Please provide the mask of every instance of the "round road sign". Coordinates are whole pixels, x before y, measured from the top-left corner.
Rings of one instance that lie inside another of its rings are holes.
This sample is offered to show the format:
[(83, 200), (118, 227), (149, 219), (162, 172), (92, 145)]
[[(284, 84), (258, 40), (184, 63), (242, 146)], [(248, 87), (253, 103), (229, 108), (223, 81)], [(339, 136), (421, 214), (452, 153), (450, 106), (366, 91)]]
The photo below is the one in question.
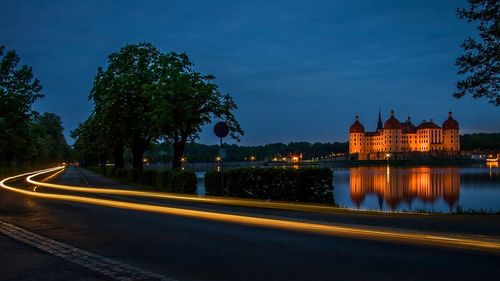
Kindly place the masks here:
[(223, 138), (227, 136), (229, 132), (229, 126), (224, 122), (218, 122), (214, 127), (214, 132), (217, 137), (222, 138)]

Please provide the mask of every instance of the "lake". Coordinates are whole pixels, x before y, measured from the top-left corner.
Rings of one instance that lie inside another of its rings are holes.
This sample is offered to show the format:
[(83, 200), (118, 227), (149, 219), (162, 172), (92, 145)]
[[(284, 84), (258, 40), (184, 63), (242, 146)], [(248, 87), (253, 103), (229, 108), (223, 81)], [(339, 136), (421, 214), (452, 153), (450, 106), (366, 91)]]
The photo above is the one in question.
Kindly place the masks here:
[(455, 210), (457, 206), (467, 209), (479, 210), (483, 209), (495, 211), (500, 211), (500, 169), (496, 163), (492, 165), (480, 165), (468, 167), (431, 167), (427, 166), (411, 167), (394, 167), (390, 166), (374, 167), (354, 167), (335, 170), (333, 183), (335, 200), (341, 206), (360, 209), (393, 210), (430, 210), (448, 212)]
[[(333, 176), (334, 196), (337, 204), (342, 207), (359, 209), (392, 211), (409, 210), (424, 210), (446, 212), (454, 211), (458, 205), (464, 209), (500, 211), (500, 169), (497, 162), (489, 165), (485, 164), (465, 167), (456, 166), (444, 167), (418, 166), (411, 167), (383, 166), (347, 167), (341, 168), (332, 166)], [(198, 194), (204, 195), (204, 172), (197, 172), (198, 184)]]

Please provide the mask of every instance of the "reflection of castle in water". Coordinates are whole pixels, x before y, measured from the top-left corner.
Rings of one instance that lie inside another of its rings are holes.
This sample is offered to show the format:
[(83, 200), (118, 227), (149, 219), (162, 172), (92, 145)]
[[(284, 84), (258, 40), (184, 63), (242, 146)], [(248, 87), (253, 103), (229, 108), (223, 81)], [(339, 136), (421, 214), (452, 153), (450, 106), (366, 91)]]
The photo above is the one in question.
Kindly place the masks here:
[(380, 210), (384, 201), (391, 209), (395, 209), (401, 202), (406, 202), (410, 207), (414, 199), (419, 199), (425, 202), (433, 203), (436, 199), (441, 198), (449, 205), (450, 209), (458, 202), (460, 190), (460, 168), (452, 167), (433, 169), (428, 167), (408, 168), (397, 168), (386, 166), (388, 167), (356, 167), (350, 168), (350, 194), (351, 200), (355, 203), (358, 208), (364, 200), (367, 194), (377, 194)]

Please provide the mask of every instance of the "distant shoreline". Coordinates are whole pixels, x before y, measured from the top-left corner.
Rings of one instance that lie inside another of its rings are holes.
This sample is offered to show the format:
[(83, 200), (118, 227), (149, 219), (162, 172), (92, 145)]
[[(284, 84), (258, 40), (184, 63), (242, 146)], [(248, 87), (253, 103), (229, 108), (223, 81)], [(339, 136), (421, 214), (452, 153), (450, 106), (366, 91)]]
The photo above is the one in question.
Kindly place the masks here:
[[(285, 162), (257, 161), (252, 162), (248, 161), (242, 162), (224, 162), (224, 168), (228, 169), (258, 167), (316, 167), (320, 166), (329, 167), (348, 167), (371, 166), (397, 166), (401, 167), (424, 166), (466, 166), (483, 164), (486, 165), (485, 160), (463, 159), (421, 159), (419, 160), (342, 160), (320, 161)], [(186, 168), (196, 171), (204, 171), (217, 169), (217, 162), (192, 162), (186, 164)], [(153, 164), (146, 167), (150, 168), (169, 168), (169, 164)]]
[(433, 166), (458, 166), (474, 164), (483, 164), (487, 163), (483, 160), (465, 159), (421, 159), (419, 160), (347, 160), (325, 161), (317, 161), (313, 162), (308, 161), (296, 162), (270, 162), (266, 164), (269, 166), (297, 166), (295, 165), (304, 166), (333, 166), (342, 167), (365, 166), (416, 166), (426, 165)]

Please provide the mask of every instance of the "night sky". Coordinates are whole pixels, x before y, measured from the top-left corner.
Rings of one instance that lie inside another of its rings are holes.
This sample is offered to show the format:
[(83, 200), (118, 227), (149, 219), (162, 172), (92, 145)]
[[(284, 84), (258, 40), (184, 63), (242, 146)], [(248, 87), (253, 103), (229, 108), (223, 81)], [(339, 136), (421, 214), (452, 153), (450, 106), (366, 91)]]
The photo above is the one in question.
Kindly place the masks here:
[[(293, 141), (330, 142), (347, 140), (348, 129), (357, 113), (367, 129), (374, 130), (379, 106), (385, 119), (393, 108), (398, 118), (403, 121), (410, 114), (415, 124), (433, 118), (440, 126), (450, 108), (459, 122), (463, 133), (500, 131), (500, 109), (487, 104), (486, 100), (474, 100), (468, 97), (458, 100), (452, 97), (458, 77), (454, 59), (461, 54), (460, 44), (467, 37), (475, 34), (475, 28), (456, 17), (455, 8), (465, 5), (465, 1), (244, 1), (119, 1), (0, 1), (0, 44), (17, 51), (22, 63), (32, 66), (36, 77), (41, 80), (46, 97), (35, 104), (35, 110), (53, 112), (62, 116), (69, 144), (69, 131), (87, 118), (92, 108), (88, 95), (98, 65), (106, 65), (106, 56), (128, 43), (151, 42), (162, 51), (186, 52), (194, 62), (198, 71), (214, 74), (222, 91), (233, 96), (239, 107), (236, 114), (245, 132), (241, 144), (248, 145)], [(217, 143), (210, 126), (203, 132), (200, 142)]]

